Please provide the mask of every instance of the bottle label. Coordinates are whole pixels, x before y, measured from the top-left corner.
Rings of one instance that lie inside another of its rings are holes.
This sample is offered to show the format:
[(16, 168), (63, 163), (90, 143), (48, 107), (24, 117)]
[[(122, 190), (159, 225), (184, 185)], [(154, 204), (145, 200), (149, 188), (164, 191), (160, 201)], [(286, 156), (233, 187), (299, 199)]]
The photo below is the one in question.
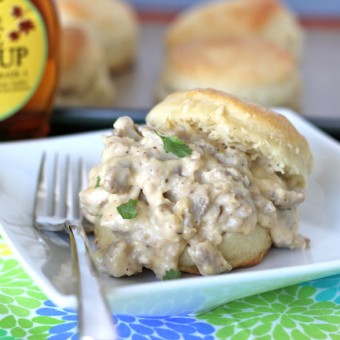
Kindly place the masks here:
[(0, 0), (0, 121), (5, 120), (20, 110), (31, 98), (39, 85), (45, 70), (47, 60), (48, 40), (46, 29), (43, 19), (36, 7), (29, 0)]

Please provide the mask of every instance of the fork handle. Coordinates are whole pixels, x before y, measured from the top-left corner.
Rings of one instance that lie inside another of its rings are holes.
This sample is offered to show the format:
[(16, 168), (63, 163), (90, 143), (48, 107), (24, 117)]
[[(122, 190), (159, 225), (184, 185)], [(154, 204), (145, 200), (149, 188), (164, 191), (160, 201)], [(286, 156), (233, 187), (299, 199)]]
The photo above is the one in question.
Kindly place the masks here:
[(80, 339), (88, 340), (97, 339), (104, 339), (110, 340), (117, 339), (117, 335), (114, 327), (112, 318), (107, 301), (104, 297), (103, 290), (99, 279), (98, 270), (94, 262), (88, 242), (87, 237), (82, 227), (78, 225), (66, 222), (66, 228), (69, 233), (71, 249), (77, 284), (78, 310), (78, 326)]

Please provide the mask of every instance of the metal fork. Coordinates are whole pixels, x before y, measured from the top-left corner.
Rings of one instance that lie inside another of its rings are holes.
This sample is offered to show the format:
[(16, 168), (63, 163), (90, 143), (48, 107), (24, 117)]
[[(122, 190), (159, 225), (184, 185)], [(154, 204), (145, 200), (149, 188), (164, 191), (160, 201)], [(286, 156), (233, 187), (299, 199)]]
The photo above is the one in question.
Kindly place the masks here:
[(80, 223), (80, 214), (78, 194), (84, 183), (86, 175), (84, 169), (83, 163), (80, 159), (76, 167), (76, 173), (74, 171), (69, 157), (66, 157), (65, 163), (63, 168), (56, 155), (54, 158), (51, 176), (47, 176), (48, 172), (48, 166), (45, 152), (41, 160), (38, 178), (38, 183), (35, 195), (33, 217), (33, 223), (36, 229), (46, 231), (67, 232), (69, 236), (74, 269), (77, 285), (78, 313), (78, 328), (80, 338), (85, 340), (96, 339), (116, 339), (117, 337), (111, 314), (106, 300), (100, 280), (99, 275), (86, 234)]

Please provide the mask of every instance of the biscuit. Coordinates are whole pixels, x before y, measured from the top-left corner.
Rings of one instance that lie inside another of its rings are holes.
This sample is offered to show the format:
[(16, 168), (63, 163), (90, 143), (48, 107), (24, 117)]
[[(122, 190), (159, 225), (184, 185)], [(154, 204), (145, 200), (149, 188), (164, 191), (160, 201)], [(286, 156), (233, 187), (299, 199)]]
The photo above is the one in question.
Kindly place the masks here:
[(195, 41), (173, 47), (167, 54), (164, 63), (156, 89), (156, 98), (159, 102), (172, 92), (197, 88), (214, 88), (266, 106), (284, 106), (299, 111), (300, 107), (301, 82), (296, 59), (290, 53), (274, 44), (259, 39), (216, 39), (212, 40)]
[(307, 141), (285, 117), (270, 110), (213, 89), (196, 89), (171, 94), (146, 115), (146, 125), (137, 126), (130, 117), (121, 117), (115, 122), (112, 134), (102, 138), (105, 145), (99, 164), (90, 171), (88, 188), (80, 192), (80, 200), (85, 217), (94, 224), (95, 241), (98, 248), (97, 258), (102, 269), (114, 277), (128, 276), (140, 273), (145, 268), (152, 270), (159, 279), (166, 278), (170, 271), (179, 271), (204, 275), (211, 275), (227, 272), (235, 268), (252, 266), (260, 262), (272, 245), (292, 249), (304, 249), (309, 245), (308, 240), (299, 234), (298, 207), (305, 197), (303, 190), (312, 167), (312, 157)]
[(116, 87), (107, 70), (103, 54), (96, 43), (93, 36), (89, 34), (85, 34), (83, 30), (71, 27), (62, 29), (60, 68), (60, 74), (56, 96), (56, 104), (59, 106), (91, 106), (95, 107), (104, 106), (102, 107), (112, 106), (116, 97)]
[(179, 14), (177, 18), (171, 23), (166, 34), (166, 46), (170, 48), (180, 44), (195, 40), (204, 40), (214, 38), (236, 37), (243, 38), (260, 38), (274, 43), (289, 51), (295, 56), (299, 58), (302, 54), (303, 32), (296, 18), (292, 12), (277, 0), (235, 0), (227, 1), (211, 1), (191, 7)]
[(138, 35), (138, 22), (134, 8), (125, 1), (117, 0), (102, 0), (98, 1), (84, 0), (58, 0), (57, 5), (59, 10), (62, 27), (75, 27), (88, 32), (92, 32), (95, 36), (96, 40), (106, 59), (106, 62), (112, 72), (117, 72), (122, 70), (133, 63), (136, 55)]
[(171, 131), (175, 134), (183, 129), (188, 133), (198, 133), (207, 135), (211, 141), (219, 145), (229, 145), (251, 154), (264, 156), (274, 171), (280, 173), (290, 188), (303, 188), (311, 171), (312, 161), (312, 155), (307, 141), (283, 115), (275, 113), (271, 110), (216, 90), (210, 89), (194, 89), (171, 94), (149, 112), (146, 118), (147, 123), (161, 133), (165, 131)]

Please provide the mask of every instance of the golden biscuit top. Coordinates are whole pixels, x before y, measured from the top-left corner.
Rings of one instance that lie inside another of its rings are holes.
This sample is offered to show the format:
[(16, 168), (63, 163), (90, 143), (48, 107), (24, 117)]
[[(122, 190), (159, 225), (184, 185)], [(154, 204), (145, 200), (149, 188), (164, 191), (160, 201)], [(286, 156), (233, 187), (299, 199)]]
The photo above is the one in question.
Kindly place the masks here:
[(306, 140), (289, 121), (286, 117), (263, 107), (244, 101), (222, 92), (210, 89), (194, 89), (189, 91), (176, 92), (170, 95), (163, 101), (157, 105), (148, 113), (146, 120), (149, 125), (161, 132), (170, 131), (174, 133), (179, 133), (184, 130), (188, 133), (194, 133), (205, 134), (215, 144), (231, 146), (254, 155), (264, 157), (275, 171), (282, 174), (290, 187), (304, 187), (312, 165), (312, 155)]

